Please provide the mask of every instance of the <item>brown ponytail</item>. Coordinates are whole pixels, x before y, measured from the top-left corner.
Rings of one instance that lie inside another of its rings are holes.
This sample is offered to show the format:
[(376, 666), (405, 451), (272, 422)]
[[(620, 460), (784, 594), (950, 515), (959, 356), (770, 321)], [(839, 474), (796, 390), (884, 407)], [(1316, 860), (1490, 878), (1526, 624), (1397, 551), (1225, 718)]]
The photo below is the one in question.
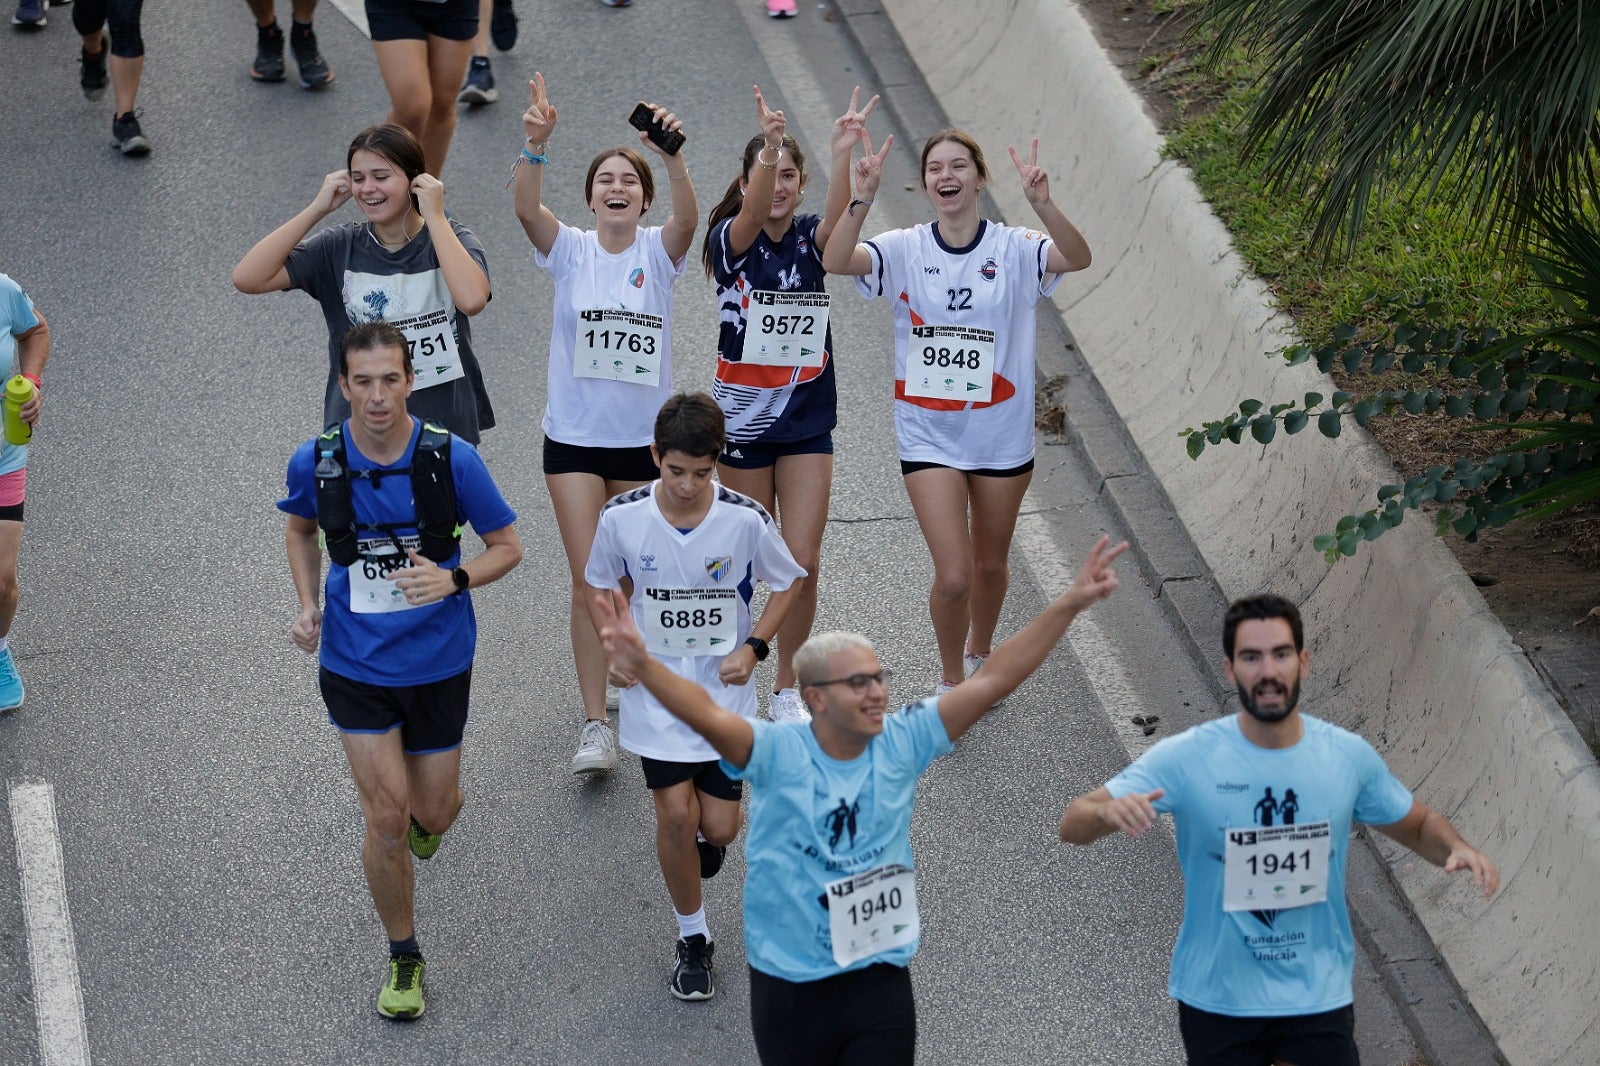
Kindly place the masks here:
[[(707, 278), (713, 277), (711, 235), (719, 223), (738, 214), (744, 197), (739, 182), (747, 179), (752, 167), (756, 165), (758, 154), (766, 144), (764, 134), (759, 134), (748, 141), (743, 151), (740, 176), (733, 180), (722, 198), (709, 214), (706, 235), (703, 242), (702, 261)], [(787, 152), (800, 172), (800, 182), (803, 187), (806, 178), (804, 154), (793, 137), (785, 133), (782, 139), (783, 150)]]

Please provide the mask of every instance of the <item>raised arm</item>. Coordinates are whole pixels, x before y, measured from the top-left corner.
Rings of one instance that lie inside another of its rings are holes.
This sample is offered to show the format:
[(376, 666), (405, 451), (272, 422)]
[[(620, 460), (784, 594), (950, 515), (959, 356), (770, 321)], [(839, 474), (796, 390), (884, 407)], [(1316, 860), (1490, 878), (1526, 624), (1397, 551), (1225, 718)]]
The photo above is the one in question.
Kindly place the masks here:
[[(646, 131), (639, 131), (638, 135), (643, 146), (662, 158), (669, 181), (672, 214), (662, 228), (662, 244), (670, 258), (676, 261), (683, 259), (689, 252), (699, 220), (699, 209), (681, 146), (677, 153), (670, 155), (649, 139)], [(647, 104), (653, 111), (653, 120), (665, 130), (682, 133), (682, 121), (665, 108), (655, 104)]]
[(528, 156), (542, 157), (547, 149), (548, 141), (557, 123), (556, 107), (549, 102), (542, 73), (537, 72), (529, 83), (531, 103), (522, 118), (525, 135), (525, 154), (519, 157), (514, 176), (514, 206), (517, 217), (529, 239), (541, 254), (548, 255), (559, 231), (559, 220), (541, 201), (544, 167), (542, 163), (526, 161)]
[(233, 269), (232, 282), (241, 293), (258, 294), (288, 289), (291, 283), (285, 265), (287, 258), (317, 223), (347, 202), (351, 197), (348, 170), (339, 170), (326, 175), (313, 201), (304, 209), (253, 246)]
[(444, 211), (444, 186), (436, 177), (423, 172), (411, 182), (411, 191), (416, 197), (419, 209), (440, 263), (441, 271), (456, 308), (468, 316), (476, 315), (484, 309), (491, 295), (489, 281), (484, 271), (462, 244)]
[(1375, 826), (1378, 830), (1450, 874), (1465, 869), (1471, 872), (1473, 881), (1487, 897), (1492, 897), (1498, 887), (1499, 873), (1494, 863), (1467, 843), (1446, 817), (1419, 801), (1414, 801), (1412, 808), (1404, 818), (1393, 824)]
[(758, 86), (754, 86), (757, 122), (765, 141), (765, 146), (757, 156), (757, 166), (750, 172), (739, 212), (730, 220), (727, 235), (729, 251), (737, 258), (752, 246), (770, 215), (786, 126), (785, 113), (768, 107)]
[(820, 250), (825, 251), (833, 230), (846, 211), (852, 195), (851, 178), (851, 156), (856, 144), (861, 141), (865, 132), (865, 120), (879, 101), (879, 95), (874, 95), (863, 108), (857, 108), (861, 89), (858, 85), (853, 90), (850, 105), (846, 112), (834, 121), (830, 142), (830, 164), (827, 196), (824, 204), (823, 217), (816, 230), (816, 242)]
[(1158, 814), (1153, 805), (1165, 792), (1160, 788), (1147, 793), (1133, 793), (1115, 798), (1102, 786), (1073, 800), (1061, 818), (1059, 829), (1060, 840), (1085, 846), (1114, 832), (1120, 831), (1131, 837), (1139, 837), (1156, 822)]
[[(854, 194), (830, 228), (830, 239), (823, 252), (823, 267), (830, 273), (857, 276), (865, 275), (872, 270), (871, 252), (859, 243), (863, 223), (880, 184), (882, 166), (894, 139), (892, 134), (887, 137), (878, 151), (874, 153), (867, 129), (861, 124), (859, 138), (863, 148), (863, 155), (854, 165)], [(836, 146), (844, 140), (842, 135), (834, 140), (832, 172), (838, 173), (840, 154)], [(843, 122), (850, 117), (848, 112), (838, 121)], [(844, 159), (848, 165), (848, 150)]]
[(1112, 563), (1129, 547), (1126, 541), (1111, 547), (1108, 536), (1102, 535), (1081, 567), (1072, 585), (1022, 630), (995, 648), (980, 670), (939, 698), (938, 708), (948, 735), (953, 742), (1032, 674), (1060, 640), (1075, 617), (1094, 603), (1110, 595), (1119, 585)]
[(592, 615), (598, 625), (601, 641), (612, 663), (625, 675), (636, 679), (671, 713), (697, 732), (724, 758), (741, 769), (748, 764), (753, 747), (754, 731), (746, 719), (717, 705), (703, 687), (679, 676), (648, 654), (624, 596), (615, 590), (594, 590)]
[(1027, 162), (1023, 162), (1013, 146), (1008, 149), (1022, 181), (1024, 193), (1054, 244), (1047, 257), (1046, 271), (1058, 274), (1086, 269), (1091, 264), (1091, 252), (1083, 236), (1050, 199), (1047, 174), (1037, 166), (1038, 139), (1033, 137)]

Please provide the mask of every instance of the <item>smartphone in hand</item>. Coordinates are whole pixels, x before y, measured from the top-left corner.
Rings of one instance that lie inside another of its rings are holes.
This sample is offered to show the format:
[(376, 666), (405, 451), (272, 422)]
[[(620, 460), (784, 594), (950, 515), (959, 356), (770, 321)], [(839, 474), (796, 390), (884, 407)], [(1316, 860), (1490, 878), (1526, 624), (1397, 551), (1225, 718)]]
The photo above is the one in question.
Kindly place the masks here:
[(629, 124), (647, 134), (647, 138), (669, 155), (676, 155), (686, 139), (681, 132), (665, 130), (653, 120), (654, 110), (644, 102), (639, 102), (629, 117)]

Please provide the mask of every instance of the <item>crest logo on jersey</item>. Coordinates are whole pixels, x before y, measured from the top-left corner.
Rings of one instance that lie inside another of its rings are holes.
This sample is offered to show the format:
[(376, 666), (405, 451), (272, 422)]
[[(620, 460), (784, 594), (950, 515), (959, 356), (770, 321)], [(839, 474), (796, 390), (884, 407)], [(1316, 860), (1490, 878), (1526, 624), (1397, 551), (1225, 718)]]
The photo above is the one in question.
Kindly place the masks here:
[(707, 574), (713, 581), (721, 582), (732, 570), (732, 556), (719, 556), (717, 557), (706, 557), (704, 561)]
[(645, 275), (642, 268), (635, 268), (629, 276), (629, 284), (635, 288), (642, 288), (645, 280)]
[(990, 256), (979, 269), (980, 275), (987, 281), (992, 282), (996, 279), (998, 272), (998, 265), (995, 259)]
[(640, 566), (641, 572), (658, 572), (658, 568), (656, 564), (656, 556), (652, 554), (645, 554), (640, 557)]
[(809, 253), (809, 244), (807, 240), (804, 236), (799, 236), (797, 239), (797, 249), (799, 253), (804, 254)]

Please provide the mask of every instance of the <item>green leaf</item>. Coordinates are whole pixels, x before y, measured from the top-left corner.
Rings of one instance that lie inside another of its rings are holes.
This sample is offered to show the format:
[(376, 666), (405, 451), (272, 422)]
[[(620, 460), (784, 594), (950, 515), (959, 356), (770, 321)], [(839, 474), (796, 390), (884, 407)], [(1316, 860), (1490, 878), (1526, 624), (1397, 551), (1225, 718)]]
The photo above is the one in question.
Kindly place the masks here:
[(1294, 410), (1286, 413), (1283, 419), (1284, 428), (1287, 434), (1294, 435), (1305, 427), (1309, 419), (1308, 413), (1301, 410)]
[(1284, 351), (1284, 357), (1288, 366), (1296, 366), (1306, 362), (1311, 358), (1312, 350), (1308, 345), (1294, 345)]
[(1267, 415), (1259, 415), (1251, 421), (1250, 426), (1251, 433), (1256, 442), (1263, 445), (1269, 444), (1275, 437), (1277, 424), (1275, 419)]
[(1472, 534), (1476, 531), (1478, 524), (1477, 517), (1469, 511), (1452, 523), (1451, 527), (1458, 535), (1467, 536)]
[(1471, 396), (1464, 394), (1458, 394), (1447, 397), (1444, 401), (1444, 411), (1447, 416), (1453, 418), (1461, 418), (1466, 416), (1471, 408)]
[(1318, 534), (1313, 539), (1313, 549), (1326, 554), (1331, 550), (1337, 550), (1338, 540), (1335, 536), (1328, 534)]
[(1402, 486), (1398, 484), (1387, 484), (1379, 487), (1376, 494), (1378, 501), (1386, 501), (1401, 494), (1403, 490)]
[(1393, 351), (1382, 351), (1373, 356), (1370, 365), (1370, 374), (1381, 374), (1385, 372), (1396, 362), (1397, 356)]
[(1243, 423), (1232, 423), (1227, 426), (1224, 431), (1226, 436), (1231, 443), (1238, 444), (1242, 439), (1245, 427)]
[(1255, 415), (1264, 406), (1261, 401), (1253, 399), (1248, 399), (1240, 402), (1239, 407), (1240, 412), (1247, 417)]
[(1341, 344), (1346, 343), (1358, 335), (1360, 327), (1350, 323), (1343, 323), (1334, 327), (1332, 334), (1334, 341)]
[(1348, 348), (1341, 355), (1341, 363), (1347, 373), (1354, 373), (1363, 361), (1366, 353), (1362, 348)]
[(1346, 557), (1353, 557), (1365, 536), (1358, 530), (1354, 530), (1339, 536), (1338, 547), (1340, 554)]
[(1402, 401), (1403, 408), (1410, 414), (1419, 416), (1424, 410), (1426, 398), (1425, 394), (1415, 391), (1409, 391), (1404, 394)]
[(1353, 395), (1349, 392), (1340, 390), (1334, 393), (1331, 401), (1334, 408), (1342, 408), (1346, 405), (1353, 399)]
[(1322, 412), (1318, 419), (1318, 429), (1326, 438), (1337, 438), (1341, 431), (1341, 420), (1340, 413), (1336, 410), (1330, 410)]
[(1188, 435), (1185, 446), (1188, 456), (1191, 460), (1197, 460), (1203, 452), (1207, 444), (1205, 435), (1197, 432)]
[(1359, 426), (1366, 427), (1369, 421), (1380, 405), (1371, 399), (1358, 401), (1354, 408), (1353, 417)]
[(1317, 406), (1322, 403), (1324, 398), (1322, 394), (1317, 392), (1306, 392), (1303, 405), (1308, 410), (1313, 409)]
[(1501, 397), (1505, 394), (1497, 389), (1493, 391), (1479, 393), (1475, 398), (1472, 405), (1473, 416), (1481, 421), (1489, 421), (1495, 418), (1499, 413)]

